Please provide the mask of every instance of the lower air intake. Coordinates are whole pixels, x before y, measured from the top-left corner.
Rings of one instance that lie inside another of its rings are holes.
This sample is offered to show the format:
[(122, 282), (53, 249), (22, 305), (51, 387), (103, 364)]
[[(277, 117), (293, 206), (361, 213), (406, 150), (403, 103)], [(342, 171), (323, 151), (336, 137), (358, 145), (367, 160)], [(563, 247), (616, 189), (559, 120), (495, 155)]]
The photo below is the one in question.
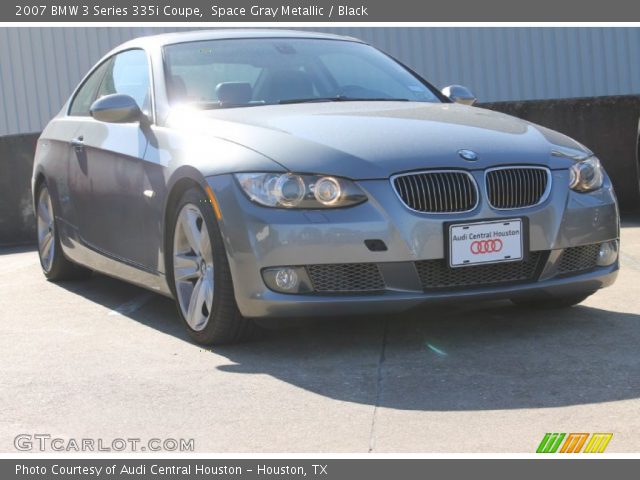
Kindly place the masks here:
[(517, 282), (536, 281), (539, 274), (539, 265), (548, 252), (531, 252), (524, 261), (496, 263), (496, 264), (469, 266), (454, 268), (450, 268), (444, 259), (419, 261), (415, 263), (424, 292), (425, 291), (460, 288), (465, 287), (478, 287)]
[(385, 287), (383, 279), (377, 264), (373, 263), (352, 263), (350, 264), (327, 264), (309, 265), (306, 267), (308, 272), (315, 292), (322, 293), (344, 294), (353, 293), (374, 293), (383, 291)]

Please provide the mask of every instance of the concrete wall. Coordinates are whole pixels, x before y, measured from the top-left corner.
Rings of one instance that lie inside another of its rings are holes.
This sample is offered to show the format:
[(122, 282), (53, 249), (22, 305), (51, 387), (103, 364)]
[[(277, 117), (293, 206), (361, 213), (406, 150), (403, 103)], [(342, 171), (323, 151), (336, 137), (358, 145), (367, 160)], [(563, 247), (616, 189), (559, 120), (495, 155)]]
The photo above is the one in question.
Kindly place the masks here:
[(0, 245), (15, 245), (32, 243), (36, 242), (34, 219), (30, 184), (35, 146), (38, 134), (26, 134), (0, 137)]
[[(455, 28), (315, 27), (308, 29), (358, 37), (382, 49), (409, 65), (440, 88), (453, 83), (466, 84), (484, 102), (632, 94), (640, 94), (640, 28)], [(133, 37), (178, 30), (174, 28), (124, 27), (78, 27), (68, 28), (50, 27), (24, 28), (0, 27), (0, 135), (41, 131), (48, 120), (57, 113), (81, 78), (98, 59), (113, 47)]]

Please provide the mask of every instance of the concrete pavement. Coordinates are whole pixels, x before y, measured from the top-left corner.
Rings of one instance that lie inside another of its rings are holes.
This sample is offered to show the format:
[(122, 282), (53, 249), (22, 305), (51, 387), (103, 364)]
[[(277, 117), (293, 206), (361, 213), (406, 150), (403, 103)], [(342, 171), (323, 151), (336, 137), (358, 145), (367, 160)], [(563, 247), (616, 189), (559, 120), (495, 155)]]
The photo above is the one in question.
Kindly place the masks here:
[(628, 222), (622, 232), (622, 269), (616, 285), (591, 297), (578, 307), (563, 311), (526, 311), (502, 302), (434, 308), (393, 317), (311, 319), (270, 325), (264, 336), (250, 343), (207, 350), (191, 343), (178, 322), (173, 301), (98, 274), (88, 281), (54, 284), (44, 280), (34, 250), (0, 249), (0, 408), (0, 452), (15, 452), (15, 435), (45, 433), (64, 439), (165, 438), (193, 438), (196, 452), (534, 452), (545, 432), (613, 432), (607, 452), (639, 452), (640, 444), (640, 222)]

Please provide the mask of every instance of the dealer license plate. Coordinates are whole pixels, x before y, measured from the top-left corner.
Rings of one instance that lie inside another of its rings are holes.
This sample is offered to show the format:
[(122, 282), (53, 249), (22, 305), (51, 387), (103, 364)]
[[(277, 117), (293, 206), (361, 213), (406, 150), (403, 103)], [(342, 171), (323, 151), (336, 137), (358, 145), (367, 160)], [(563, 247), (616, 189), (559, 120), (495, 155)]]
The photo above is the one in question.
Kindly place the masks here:
[(454, 268), (473, 265), (515, 261), (523, 260), (524, 256), (523, 237), (523, 225), (522, 218), (496, 221), (449, 225), (449, 265)]

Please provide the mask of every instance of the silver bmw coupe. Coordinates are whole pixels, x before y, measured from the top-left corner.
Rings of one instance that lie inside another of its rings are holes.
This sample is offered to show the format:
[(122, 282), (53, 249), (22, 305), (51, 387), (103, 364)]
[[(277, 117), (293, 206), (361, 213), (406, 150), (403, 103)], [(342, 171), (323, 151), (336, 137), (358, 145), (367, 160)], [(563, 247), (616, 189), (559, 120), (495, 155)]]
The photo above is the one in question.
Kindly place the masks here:
[(136, 39), (111, 51), (85, 76), (60, 113), (46, 126), (38, 142), (32, 180), (41, 266), (51, 281), (84, 278), (95, 270), (174, 298), (189, 335), (202, 344), (234, 342), (252, 332), (254, 317), (400, 312), (432, 301), (505, 298), (524, 306), (566, 307), (578, 303), (597, 290), (613, 283), (618, 272), (619, 216), (611, 183), (595, 155), (578, 142), (551, 130), (505, 115), (469, 105), (475, 100), (466, 88), (452, 85), (441, 92), (403, 64), (357, 39), (303, 32), (228, 30), (172, 34)]

